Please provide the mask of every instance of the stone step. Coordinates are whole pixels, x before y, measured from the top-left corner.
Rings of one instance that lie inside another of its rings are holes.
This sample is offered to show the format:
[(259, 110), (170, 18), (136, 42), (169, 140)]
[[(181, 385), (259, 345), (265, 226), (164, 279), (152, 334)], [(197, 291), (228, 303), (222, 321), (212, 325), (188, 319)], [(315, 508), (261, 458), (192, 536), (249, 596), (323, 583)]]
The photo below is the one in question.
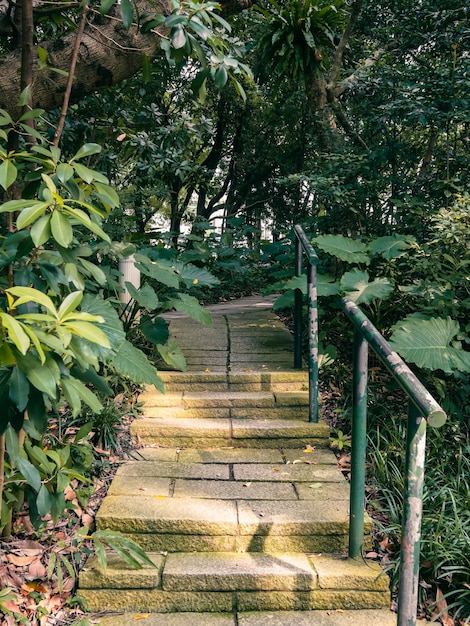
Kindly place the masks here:
[(193, 392), (202, 391), (238, 391), (242, 392), (253, 391), (292, 391), (308, 389), (308, 372), (290, 369), (275, 371), (252, 371), (248, 364), (246, 367), (221, 371), (211, 371), (207, 368), (196, 371), (183, 372), (169, 371), (158, 371), (164, 383), (166, 392), (189, 391)]
[[(215, 613), (177, 613), (173, 614), (147, 613), (143, 616), (139, 613), (128, 613), (105, 616), (100, 619), (100, 626), (132, 626), (136, 624), (136, 620), (142, 619), (142, 623), (146, 626), (396, 626), (397, 621), (396, 614), (386, 609), (350, 610), (339, 609), (326, 611), (318, 610), (301, 611), (255, 612), (239, 613), (235, 615)], [(425, 626), (428, 622), (417, 620), (417, 624)]]
[[(191, 473), (183, 466), (180, 475), (193, 478), (178, 481), (152, 477), (148, 480), (140, 476), (128, 476), (117, 482), (103, 502), (96, 518), (97, 528), (121, 531), (141, 545), (145, 550), (171, 552), (218, 552), (245, 551), (254, 552), (287, 550), (297, 552), (336, 552), (348, 549), (349, 503), (344, 482), (317, 483), (321, 488), (309, 489), (310, 482), (305, 485), (303, 500), (298, 499), (303, 493), (293, 483), (281, 482), (274, 483), (229, 481), (224, 469), (215, 464), (205, 468), (198, 476), (213, 476), (212, 480), (196, 479), (197, 472)], [(370, 534), (370, 520), (366, 518), (365, 532)], [(214, 492), (221, 496), (215, 499)]]
[(268, 420), (274, 419), (281, 420), (308, 420), (309, 413), (308, 406), (275, 406), (271, 408), (239, 407), (202, 407), (198, 408), (192, 407), (151, 407), (143, 406), (142, 417), (155, 418), (162, 418), (211, 419), (215, 418), (226, 419), (253, 419)]
[(309, 395), (307, 391), (288, 392), (284, 391), (274, 392), (205, 391), (203, 392), (171, 392), (164, 394), (147, 392), (143, 397), (143, 415), (147, 417), (220, 418), (258, 419), (293, 419), (308, 420), (308, 413)]
[(238, 447), (269, 448), (297, 448), (307, 445), (321, 447), (328, 447), (329, 437), (329, 427), (322, 419), (318, 424), (293, 420), (262, 419), (200, 418), (169, 417), (153, 418), (145, 417), (135, 420), (131, 425), (131, 434), (143, 445), (155, 444), (165, 447), (199, 448), (233, 446)]
[(232, 612), (234, 605), (241, 611), (343, 609), (354, 607), (358, 609), (387, 608), (390, 603), (389, 580), (377, 564), (352, 561), (340, 555), (308, 555), (301, 553), (208, 553), (148, 554), (156, 568), (146, 566), (139, 570), (132, 569), (116, 556), (111, 554), (106, 572), (102, 570), (95, 557), (90, 558), (80, 576), (80, 595), (86, 599), (92, 610), (120, 609), (145, 611)]
[(234, 408), (263, 408), (308, 406), (309, 398), (308, 391), (260, 391), (256, 392), (228, 391), (176, 392), (170, 392), (163, 394), (153, 391), (147, 391), (143, 397), (144, 407), (167, 407), (188, 409), (193, 408), (217, 408), (221, 407)]

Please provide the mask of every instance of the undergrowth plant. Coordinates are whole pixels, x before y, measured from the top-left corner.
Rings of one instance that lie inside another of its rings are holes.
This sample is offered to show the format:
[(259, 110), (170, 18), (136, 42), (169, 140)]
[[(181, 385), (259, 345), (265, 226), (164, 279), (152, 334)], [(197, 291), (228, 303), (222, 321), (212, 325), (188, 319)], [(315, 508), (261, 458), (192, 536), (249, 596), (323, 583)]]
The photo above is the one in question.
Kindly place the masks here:
[[(101, 372), (102, 364), (108, 364), (124, 377), (154, 385), (162, 392), (163, 386), (155, 368), (141, 351), (127, 340), (124, 327), (112, 303), (104, 298), (105, 277), (97, 251), (100, 245), (113, 246), (103, 229), (103, 221), (108, 213), (119, 204), (119, 199), (104, 175), (92, 168), (92, 158), (102, 149), (94, 143), (85, 144), (71, 158), (65, 158), (59, 148), (50, 145), (40, 132), (34, 131), (34, 142), (28, 142), (32, 132), (26, 121), (41, 119), (42, 111), (36, 109), (15, 123), (6, 111), (0, 111), (0, 184), (9, 198), (0, 205), (0, 215), (4, 228), (0, 243), (0, 398), (3, 409), (0, 416), (0, 451), (3, 480), (1, 484), (1, 528), (6, 535), (10, 532), (12, 515), (27, 500), (32, 521), (37, 524), (48, 513), (56, 520), (65, 508), (64, 491), (72, 478), (84, 480), (83, 467), (71, 450), (89, 446), (81, 433), (77, 440), (64, 442), (60, 434), (65, 405), (76, 418), (84, 405), (98, 415), (104, 406), (92, 388), (109, 393), (109, 387)], [(7, 150), (8, 135), (24, 132), (27, 138), (20, 141), (18, 150)], [(59, 438), (53, 442), (48, 431), (51, 420), (58, 423)]]
[[(456, 424), (450, 424), (438, 430), (430, 429), (427, 447), (420, 552), (420, 574), (419, 599), (420, 605), (435, 613), (436, 599), (438, 594), (443, 596), (455, 619), (468, 619), (470, 615), (470, 571), (469, 567), (470, 551), (470, 518), (468, 514), (468, 505), (470, 501), (470, 441), (468, 433)], [(380, 512), (379, 532), (381, 537), (387, 537), (387, 554), (388, 568), (393, 588), (398, 585), (403, 504), (404, 472), (404, 451), (403, 440), (406, 435), (406, 419), (385, 411), (375, 416), (372, 408), (372, 425), (369, 432), (369, 480), (376, 488), (376, 495), (369, 504), (370, 509), (376, 517)]]

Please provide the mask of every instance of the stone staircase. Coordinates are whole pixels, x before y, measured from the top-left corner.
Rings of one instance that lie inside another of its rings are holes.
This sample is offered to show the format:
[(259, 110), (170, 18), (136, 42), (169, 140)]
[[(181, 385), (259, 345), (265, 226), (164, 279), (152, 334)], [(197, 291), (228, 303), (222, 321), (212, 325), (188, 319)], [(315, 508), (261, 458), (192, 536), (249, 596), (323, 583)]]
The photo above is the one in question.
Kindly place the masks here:
[[(322, 625), (387, 626), (397, 622), (390, 610), (388, 579), (376, 564), (347, 560), (349, 488), (328, 445), (329, 429), (325, 423), (308, 423), (307, 373), (292, 370), (292, 341), (286, 329), (268, 309), (254, 311), (248, 308), (214, 314), (214, 329), (202, 329), (181, 318), (172, 319), (171, 330), (188, 355), (188, 372), (163, 372), (166, 395), (147, 390), (143, 395), (145, 415), (132, 424), (132, 433), (142, 446), (139, 460), (130, 461), (120, 468), (97, 515), (97, 526), (123, 532), (146, 549), (156, 568), (131, 569), (113, 555), (104, 573), (93, 556), (80, 575), (80, 594), (93, 610), (113, 612), (99, 623), (116, 626), (134, 624), (172, 626), (204, 624), (208, 626)], [(291, 358), (277, 360), (278, 347)], [(366, 520), (366, 544), (371, 522)], [(211, 364), (202, 370), (210, 356)]]

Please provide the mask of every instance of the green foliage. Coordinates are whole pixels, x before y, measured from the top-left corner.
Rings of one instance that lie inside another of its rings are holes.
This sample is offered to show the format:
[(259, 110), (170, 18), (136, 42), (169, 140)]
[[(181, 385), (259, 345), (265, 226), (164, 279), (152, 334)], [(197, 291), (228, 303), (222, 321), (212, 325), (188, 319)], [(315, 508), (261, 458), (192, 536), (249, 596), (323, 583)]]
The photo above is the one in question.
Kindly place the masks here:
[[(390, 297), (396, 288), (394, 282), (390, 277), (377, 275), (393, 266), (393, 261), (402, 256), (410, 249), (415, 240), (409, 236), (381, 237), (367, 241), (344, 237), (343, 235), (319, 235), (312, 240), (315, 249), (325, 252), (329, 255), (327, 259), (321, 261), (317, 278), (318, 297), (334, 296), (340, 293), (348, 297), (358, 304), (370, 305), (374, 302), (380, 302)], [(287, 306), (292, 306), (294, 295), (293, 290), (298, 288), (306, 295), (306, 275), (299, 277), (290, 278), (275, 285), (276, 290), (287, 291), (276, 300), (274, 307), (278, 309)], [(340, 272), (352, 264), (370, 266), (376, 275), (371, 279), (369, 272), (359, 268), (355, 268), (348, 271)], [(337, 274), (341, 274), (338, 281), (329, 273), (324, 273), (324, 268), (331, 269)], [(330, 262), (331, 257), (344, 263), (339, 266), (337, 261)]]
[(143, 564), (153, 568), (157, 567), (150, 559), (141, 547), (132, 540), (126, 537), (120, 532), (107, 529), (96, 531), (90, 535), (87, 527), (83, 527), (76, 532), (76, 542), (78, 546), (85, 541), (93, 541), (93, 551), (97, 558), (99, 564), (103, 571), (106, 572), (107, 566), (107, 556), (106, 547), (111, 548), (127, 564), (136, 569), (141, 569)]
[(367, 266), (370, 262), (370, 257), (368, 253), (368, 248), (367, 244), (358, 240), (340, 235), (320, 235), (313, 239), (312, 243), (320, 249), (341, 260), (350, 263), (358, 264), (363, 263)]
[[(147, 350), (145, 339), (157, 350), (158, 356), (171, 368), (184, 370), (186, 366), (183, 354), (174, 341), (169, 340), (168, 322), (160, 316), (165, 312), (172, 310), (179, 311), (208, 326), (213, 325), (210, 313), (201, 306), (197, 298), (183, 290), (211, 288), (220, 283), (209, 271), (178, 259), (178, 252), (160, 248), (150, 248), (144, 247), (134, 254), (135, 268), (139, 271), (141, 284), (138, 288), (127, 281), (126, 288), (129, 294), (128, 302), (119, 302), (120, 316), (128, 333), (138, 345)], [(140, 350), (125, 341), (117, 354), (113, 356), (111, 363), (120, 372), (136, 382), (151, 382), (162, 392), (163, 386), (156, 375), (150, 380), (150, 365)], [(148, 350), (154, 357), (153, 350)]]
[(356, 269), (344, 274), (341, 279), (340, 284), (341, 291), (348, 295), (349, 298), (357, 304), (370, 304), (373, 300), (378, 299), (382, 300), (388, 297), (393, 292), (394, 287), (390, 280), (384, 277), (376, 278), (373, 281), (369, 281), (369, 276), (368, 272)]
[(351, 447), (351, 436), (345, 433), (340, 429), (334, 431), (334, 436), (330, 437), (330, 443), (331, 447), (340, 451), (344, 450)]
[[(420, 552), (420, 581), (419, 590), (421, 607), (427, 606), (432, 611), (435, 605), (436, 589), (440, 589), (447, 601), (454, 618), (464, 619), (468, 617), (469, 596), (468, 587), (470, 573), (468, 551), (470, 532), (467, 504), (470, 493), (470, 467), (468, 461), (469, 443), (467, 434), (454, 424), (446, 426), (442, 429), (431, 429), (428, 436)], [(370, 431), (370, 442), (371, 450), (369, 458), (371, 473), (370, 479), (378, 490), (370, 506), (381, 514), (382, 522), (379, 537), (387, 537), (388, 551), (386, 557), (389, 562), (388, 570), (392, 578), (392, 586), (397, 585), (399, 568), (403, 501), (404, 450), (403, 441), (405, 434), (404, 420), (390, 413), (390, 406), (373, 410), (372, 427)]]
[[(109, 186), (107, 177), (91, 167), (90, 159), (102, 150), (96, 143), (87, 143), (77, 149), (71, 158), (64, 160), (60, 149), (48, 145), (41, 134), (36, 132), (37, 144), (8, 152), (0, 146), (0, 161), (4, 164), (2, 180), (9, 193), (14, 183), (23, 196), (0, 204), (0, 215), (8, 225), (0, 241), (0, 398), (4, 407), (0, 419), (0, 433), (5, 435), (6, 448), (5, 469), (7, 480), (3, 489), (0, 528), (9, 529), (12, 511), (18, 510), (27, 498), (32, 521), (37, 527), (45, 515), (50, 514), (55, 521), (66, 508), (64, 491), (73, 478), (85, 482), (93, 459), (88, 445), (79, 440), (46, 442), (49, 423), (68, 406), (73, 416), (79, 416), (84, 404), (98, 414), (102, 409), (102, 404), (90, 385), (104, 389), (108, 388), (99, 371), (104, 362), (121, 368), (121, 374), (152, 384), (162, 390), (161, 380), (145, 355), (127, 341), (122, 323), (111, 305), (103, 299), (103, 285), (107, 281), (96, 254), (100, 245), (110, 246), (110, 239), (103, 229), (103, 219), (119, 202), (116, 192)], [(10, 117), (2, 112), (1, 124), (9, 132)], [(94, 292), (94, 297), (84, 295), (85, 289)]]
[(326, 2), (317, 3), (310, 0), (304, 2), (297, 0), (291, 0), (286, 3), (278, 3), (274, 0), (268, 0), (267, 8), (256, 7), (257, 11), (265, 18), (263, 22), (263, 33), (258, 43), (263, 59), (270, 65), (274, 65), (276, 71), (280, 78), (288, 76), (303, 80), (306, 74), (313, 72), (321, 72), (324, 50), (333, 47), (335, 35), (340, 27), (344, 25), (348, 10), (346, 3), (342, 0), (336, 0), (330, 3)]
[(390, 344), (406, 361), (415, 363), (420, 367), (432, 370), (441, 370), (446, 373), (457, 371), (470, 373), (470, 353), (462, 350), (461, 341), (457, 341), (457, 336), (461, 334), (458, 322), (449, 318), (432, 318), (428, 319), (412, 314), (395, 325), (393, 334), (390, 339)]
[[(211, 78), (218, 89), (222, 89), (230, 79), (241, 98), (245, 98), (245, 92), (238, 77), (250, 78), (251, 74), (250, 68), (239, 60), (236, 46), (232, 45), (229, 39), (231, 27), (228, 23), (218, 12), (219, 5), (215, 2), (203, 2), (172, 0), (170, 14), (166, 16), (159, 13), (146, 12), (140, 15), (136, 12), (136, 6), (129, 0), (123, 0), (119, 3), (122, 20), (125, 28), (129, 29), (134, 20), (138, 21), (142, 32), (147, 33), (160, 28), (169, 30), (169, 37), (162, 37), (161, 46), (170, 65), (175, 65), (182, 69), (189, 59), (198, 63), (201, 68), (193, 81), (193, 91), (202, 96), (205, 92), (207, 78)], [(116, 0), (103, 0), (100, 10), (104, 15), (116, 4)]]

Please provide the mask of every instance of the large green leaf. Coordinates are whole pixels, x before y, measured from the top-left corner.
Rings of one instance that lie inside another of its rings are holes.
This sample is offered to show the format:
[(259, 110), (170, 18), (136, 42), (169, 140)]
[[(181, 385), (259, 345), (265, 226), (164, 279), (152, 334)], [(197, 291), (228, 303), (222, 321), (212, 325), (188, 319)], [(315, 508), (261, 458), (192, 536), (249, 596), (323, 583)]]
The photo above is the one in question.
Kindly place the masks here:
[(21, 211), (17, 219), (17, 223), (16, 223), (18, 230), (25, 228), (37, 220), (45, 212), (49, 205), (49, 203), (45, 202), (37, 201), (22, 210)]
[(371, 262), (367, 253), (368, 247), (365, 243), (339, 235), (321, 235), (313, 239), (312, 243), (329, 254), (341, 260), (351, 263), (363, 263), (367, 265)]
[(150, 285), (145, 285), (138, 290), (131, 282), (126, 281), (125, 285), (128, 291), (131, 296), (140, 306), (149, 311), (153, 311), (155, 309), (159, 307), (160, 303), (158, 296), (154, 290)]
[(177, 263), (179, 264), (175, 264), (175, 269), (179, 274), (181, 278), (185, 283), (187, 287), (196, 286), (207, 286), (212, 287), (220, 284), (220, 281), (212, 273), (205, 269), (189, 264)]
[(43, 517), (49, 513), (51, 509), (52, 505), (52, 498), (50, 493), (45, 484), (43, 484), (40, 488), (37, 498), (36, 503), (39, 515)]
[(392, 347), (406, 360), (426, 369), (435, 370), (441, 370), (448, 373), (457, 370), (463, 372), (470, 372), (470, 353), (463, 350), (453, 345), (454, 339), (460, 331), (459, 323), (449, 317), (425, 319), (415, 315), (411, 315), (394, 326), (394, 330), (389, 342)]
[(69, 220), (60, 210), (57, 209), (53, 211), (50, 223), (52, 235), (56, 242), (64, 248), (68, 248), (72, 242), (73, 238), (73, 231), (72, 226)]
[(20, 456), (19, 455), (15, 461), (16, 468), (21, 472), (27, 483), (37, 491), (41, 488), (41, 477), (38, 471), (30, 461)]
[(10, 378), (10, 389), (9, 396), (10, 400), (20, 412), (24, 411), (28, 403), (30, 388), (30, 383), (19, 367), (15, 367)]
[(105, 322), (100, 323), (100, 328), (105, 334), (110, 342), (111, 350), (97, 346), (92, 346), (100, 359), (105, 360), (118, 350), (125, 338), (125, 333), (123, 329), (122, 323), (112, 305), (101, 298), (87, 294), (84, 297), (81, 304), (81, 310), (88, 313), (102, 317)]
[[(339, 285), (331, 275), (325, 274), (317, 274), (317, 292), (319, 297), (323, 297), (333, 295), (337, 295), (339, 292)], [(307, 278), (305, 273), (303, 275), (290, 278), (285, 284), (283, 288), (290, 289), (301, 289), (303, 294), (307, 294)]]
[(111, 347), (107, 334), (99, 327), (95, 324), (84, 321), (75, 320), (62, 324), (68, 331), (104, 348), (110, 349)]
[(106, 275), (101, 268), (97, 265), (79, 256), (78, 262), (83, 266), (87, 273), (89, 273), (93, 278), (99, 285), (105, 285), (107, 280)]
[(80, 147), (76, 154), (70, 160), (70, 162), (99, 153), (101, 152), (102, 148), (99, 144), (93, 143), (87, 143)]
[(96, 396), (80, 381), (72, 377), (62, 379), (62, 386), (66, 397), (72, 409), (73, 415), (75, 417), (79, 414), (81, 407), (81, 401), (85, 402), (95, 413), (100, 413), (103, 407)]
[(27, 408), (29, 421), (31, 421), (38, 432), (42, 434), (46, 432), (48, 421), (44, 399), (42, 392), (33, 387), (29, 391), (29, 400)]
[(154, 344), (164, 344), (168, 341), (169, 331), (168, 323), (165, 319), (158, 317), (152, 320), (150, 317), (146, 316), (142, 318), (140, 325), (140, 329), (146, 338)]
[(38, 247), (42, 246), (51, 236), (51, 228), (50, 224), (51, 220), (51, 214), (44, 215), (33, 224), (30, 231), (30, 234), (35, 246)]
[(132, 24), (134, 13), (133, 5), (131, 0), (121, 0), (120, 4), (121, 12), (121, 16), (125, 29), (129, 29)]
[(183, 313), (209, 327), (212, 327), (212, 317), (210, 312), (203, 308), (195, 297), (183, 293), (179, 293), (177, 298), (168, 301), (167, 306)]
[(37, 389), (49, 395), (50, 397), (55, 398), (57, 394), (57, 386), (59, 385), (60, 375), (59, 367), (52, 357), (47, 354), (44, 363), (29, 353), (25, 355), (17, 354), (17, 361), (19, 366), (32, 385)]
[(25, 331), (23, 326), (12, 316), (6, 313), (0, 311), (0, 327), (3, 326), (8, 332), (8, 336), (22, 354), (26, 354), (27, 351), (30, 345), (30, 339)]
[(103, 182), (95, 181), (94, 186), (96, 190), (96, 194), (100, 199), (103, 202), (108, 205), (112, 208), (119, 206), (120, 202), (119, 197), (115, 190), (111, 187)]
[(6, 191), (15, 181), (17, 177), (17, 168), (12, 162), (8, 160), (4, 160), (0, 165), (0, 186)]
[(140, 254), (135, 255), (136, 268), (149, 277), (154, 279), (169, 287), (175, 288), (179, 288), (179, 279), (177, 274), (173, 268), (164, 266), (156, 261), (152, 261), (145, 256)]
[(182, 351), (174, 339), (170, 339), (166, 345), (158, 345), (157, 348), (160, 354), (166, 363), (171, 367), (177, 370), (186, 371), (186, 360)]
[(341, 290), (352, 300), (357, 304), (368, 304), (375, 299), (385, 299), (391, 294), (394, 288), (392, 284), (388, 279), (383, 277), (375, 279), (369, 283), (369, 276), (368, 272), (356, 269), (349, 272), (345, 273), (341, 279), (340, 284)]
[(370, 242), (370, 250), (373, 255), (380, 255), (389, 260), (403, 256), (415, 241), (415, 237), (395, 234), (393, 235), (378, 238)]
[(164, 389), (163, 383), (157, 372), (156, 368), (152, 365), (143, 352), (136, 348), (127, 341), (124, 341), (120, 347), (116, 355), (112, 358), (111, 363), (121, 375), (127, 376), (136, 383), (144, 383), (153, 384), (157, 390), (163, 393)]

